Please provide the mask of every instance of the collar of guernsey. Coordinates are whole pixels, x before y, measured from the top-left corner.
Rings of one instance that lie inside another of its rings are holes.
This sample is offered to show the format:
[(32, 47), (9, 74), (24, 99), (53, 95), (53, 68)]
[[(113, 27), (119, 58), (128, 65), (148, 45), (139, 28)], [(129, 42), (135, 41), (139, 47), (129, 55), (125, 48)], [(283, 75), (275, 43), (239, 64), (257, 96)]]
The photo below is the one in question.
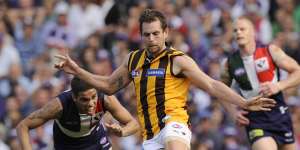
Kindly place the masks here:
[(156, 57), (149, 61), (146, 56), (146, 50), (138, 50), (131, 52), (130, 57), (128, 63), (128, 69), (131, 77), (135, 86), (136, 97), (137, 99), (137, 104), (138, 118), (143, 128), (142, 133), (145, 140), (150, 139), (157, 134), (164, 128), (165, 124), (169, 122), (174, 121), (186, 124), (189, 122), (189, 117), (187, 113), (186, 106), (189, 84), (189, 80), (182, 75), (174, 75), (172, 68), (173, 61), (173, 57), (185, 55), (183, 52), (170, 47), (166, 49), (162, 52)]

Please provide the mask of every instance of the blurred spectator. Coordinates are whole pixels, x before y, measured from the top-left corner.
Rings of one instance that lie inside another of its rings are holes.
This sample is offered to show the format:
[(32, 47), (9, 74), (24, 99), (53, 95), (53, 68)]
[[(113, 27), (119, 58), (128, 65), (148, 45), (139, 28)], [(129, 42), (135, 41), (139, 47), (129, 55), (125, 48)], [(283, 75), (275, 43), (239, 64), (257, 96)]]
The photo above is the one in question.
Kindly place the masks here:
[(235, 128), (237, 127), (228, 126), (223, 129), (224, 139), (222, 147), (223, 150), (246, 150), (247, 148), (239, 144), (238, 138), (239, 139), (238, 135), (238, 131)]
[(207, 70), (207, 59), (204, 59), (207, 57), (209, 49), (208, 48), (207, 40), (200, 34), (194, 30), (190, 31), (188, 41), (188, 42), (190, 49), (190, 50), (189, 54), (193, 57), (196, 62), (204, 71)]
[[(211, 119), (212, 115), (210, 111), (209, 110), (207, 111), (202, 111), (201, 116), (200, 115), (201, 120), (195, 125), (194, 130), (192, 130), (195, 135), (195, 141), (197, 138), (197, 140), (205, 142), (209, 148), (210, 149), (220, 149), (221, 147), (221, 143), (222, 139), (221, 138), (221, 134), (217, 134), (217, 131), (213, 129), (213, 128), (211, 125)], [(209, 143), (206, 143), (207, 142)]]
[(6, 128), (1, 122), (0, 125), (0, 149), (3, 150), (9, 150), (10, 149), (8, 145), (6, 144), (4, 140), (6, 139)]
[(102, 40), (100, 40), (100, 35), (96, 33), (94, 33), (89, 36), (85, 42), (86, 42), (82, 49), (79, 49), (77, 53), (79, 53), (78, 58), (79, 56), (79, 60), (82, 65), (89, 70), (91, 70), (90, 66), (91, 68), (92, 63), (95, 63), (97, 58), (97, 52), (101, 47), (102, 49)]
[(32, 94), (35, 89), (34, 89), (33, 85), (29, 79), (22, 74), (22, 69), (20, 65), (21, 64), (13, 64), (10, 66), (10, 70), (9, 72), (10, 76), (8, 76), (2, 79), (0, 79), (0, 94), (2, 97), (6, 97), (13, 94), (11, 93), (14, 93), (14, 88), (16, 85), (20, 85), (23, 89), (25, 89), (27, 94)]
[(16, 28), (16, 33), (20, 31), (20, 35), (15, 35), (15, 45), (19, 53), (20, 54), (22, 67), (25, 74), (25, 75), (29, 75), (33, 70), (32, 61), (41, 54), (44, 50), (41, 43), (40, 37), (38, 36), (38, 32), (34, 27), (33, 22), (30, 20), (28, 20), (23, 23), (23, 28), (19, 29), (20, 28)]
[(168, 19), (168, 25), (170, 26), (171, 30), (175, 30), (179, 32), (185, 37), (186, 37), (188, 33), (188, 29), (182, 18), (177, 14), (175, 6), (171, 3), (167, 3), (164, 9), (165, 14), (167, 19)]
[[(60, 90), (58, 91), (64, 90), (60, 88), (62, 83), (58, 78), (54, 76), (54, 69), (48, 64), (39, 64), (39, 66), (37, 66), (35, 72), (32, 77), (33, 81), (33, 89), (38, 89), (40, 87), (49, 87), (49, 89)], [(50, 68), (52, 69), (49, 69)]]
[[(0, 32), (0, 66), (0, 78), (3, 77), (8, 76), (9, 69), (11, 65), (16, 63), (16, 64), (20, 63), (20, 59), (19, 54), (14, 46), (9, 44), (10, 43), (6, 43), (5, 34), (2, 32)], [(0, 28), (2, 25), (4, 23), (0, 23)]]
[(73, 48), (76, 44), (76, 36), (74, 33), (68, 20), (68, 16), (69, 8), (68, 4), (64, 2), (59, 2), (61, 3), (57, 3), (55, 8), (54, 9), (54, 13), (57, 15), (54, 21), (50, 20), (45, 24), (42, 30), (42, 39), (44, 40), (46, 48), (51, 48), (49, 49), (56, 48)]
[(141, 40), (140, 37), (139, 31), (140, 29), (138, 20), (139, 18), (139, 14), (140, 14), (142, 10), (141, 7), (135, 6), (134, 6), (129, 9), (129, 11), (127, 24), (128, 28), (128, 35), (130, 43), (129, 48), (133, 49), (132, 50), (139, 48), (140, 40)]
[(259, 8), (258, 4), (254, 3), (250, 5), (246, 5), (246, 13), (245, 15), (249, 17), (252, 22), (253, 22), (256, 33), (256, 39), (259, 43), (266, 44), (270, 43), (272, 38), (272, 33), (270, 20), (269, 22), (268, 18), (264, 17), (260, 11), (259, 12)]
[(8, 19), (7, 13), (6, 13), (8, 8), (7, 7), (6, 2), (4, 0), (0, 0), (0, 18), (1, 20), (5, 20)]
[(128, 37), (125, 37), (120, 35), (118, 39), (116, 41), (113, 47), (112, 46), (112, 50), (114, 61), (113, 59), (114, 66), (120, 66), (121, 64), (124, 60), (128, 54), (129, 52), (129, 46), (127, 41), (128, 39)]
[(104, 0), (104, 1), (101, 6), (91, 3), (91, 1), (89, 0), (80, 1), (82, 0), (75, 2), (71, 3), (71, 5), (69, 15), (69, 16), (70, 23), (74, 32), (75, 29), (77, 32), (76, 36), (80, 39), (82, 40), (86, 38), (91, 34), (97, 31), (104, 29), (104, 24), (105, 26), (104, 20), (108, 12), (112, 7), (114, 4), (114, 0)]
[(181, 10), (181, 14), (182, 18), (190, 30), (191, 29), (197, 29), (198, 32), (200, 32), (204, 33), (203, 25), (203, 21), (205, 21), (206, 20), (201, 20), (200, 16), (205, 15), (206, 12), (207, 14), (207, 10), (205, 7), (203, 0), (190, 0), (187, 7), (186, 7)]
[(8, 98), (6, 102), (6, 117), (4, 119), (4, 123), (7, 128), (11, 130), (16, 127), (16, 126), (22, 118), (22, 116), (20, 112), (20, 104), (17, 99), (16, 97), (12, 96)]
[(103, 75), (109, 75), (112, 73), (113, 67), (112, 69), (112, 64), (109, 58), (110, 58), (108, 52), (104, 50), (99, 50), (97, 53), (97, 61), (91, 64), (91, 71), (96, 74)]
[(45, 12), (44, 14), (44, 9), (35, 5), (34, 4), (34, 0), (17, 0), (13, 5), (13, 6), (10, 5), (9, 7), (13, 7), (7, 11), (7, 15), (9, 16), (9, 21), (13, 27), (20, 26), (22, 26), (22, 21), (27, 20), (32, 20), (34, 26), (38, 27), (44, 22)]
[(188, 44), (186, 43), (183, 35), (177, 31), (172, 31), (174, 32), (170, 32), (170, 34), (171, 40), (170, 38), (172, 45), (171, 43), (172, 47), (175, 47), (173, 48), (178, 49), (184, 52), (184, 53), (188, 53), (190, 52), (190, 48)]
[[(232, 18), (228, 9), (224, 8), (222, 9), (221, 10), (221, 14), (220, 18), (215, 27), (212, 34), (215, 36), (218, 36), (220, 38), (218, 42), (219, 42), (220, 46), (221, 46), (227, 50), (227, 52), (230, 48), (232, 41), (232, 37), (233, 33), (232, 24), (233, 26), (231, 19), (232, 21)], [(212, 45), (214, 42), (215, 41), (212, 41)], [(214, 38), (213, 36), (212, 38)]]
[[(201, 113), (207, 109), (208, 109), (211, 104), (211, 98), (208, 94), (201, 90), (195, 87), (191, 87), (190, 91), (192, 103), (194, 104), (193, 107), (197, 107), (195, 109), (197, 110), (197, 114), (195, 115), (201, 115)], [(196, 119), (199, 116), (195, 116)]]

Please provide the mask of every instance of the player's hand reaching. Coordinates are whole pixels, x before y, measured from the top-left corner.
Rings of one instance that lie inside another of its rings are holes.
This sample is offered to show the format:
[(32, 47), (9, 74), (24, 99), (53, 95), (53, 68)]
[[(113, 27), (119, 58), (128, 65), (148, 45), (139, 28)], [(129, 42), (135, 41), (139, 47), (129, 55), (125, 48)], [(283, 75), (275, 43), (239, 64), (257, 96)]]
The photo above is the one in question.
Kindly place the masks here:
[(244, 126), (249, 125), (250, 121), (249, 120), (245, 115), (247, 115), (249, 112), (248, 111), (240, 110), (236, 113), (235, 118), (236, 124), (240, 126)]
[(119, 124), (115, 123), (109, 124), (110, 123), (105, 123), (105, 126), (108, 130), (109, 131), (118, 136), (121, 137), (123, 136), (123, 132), (122, 128)]
[(58, 54), (54, 56), (58, 59), (58, 61), (55, 65), (55, 68), (65, 71), (67, 73), (72, 74), (76, 74), (76, 69), (78, 69), (79, 68), (77, 64), (72, 60), (68, 54), (67, 50), (64, 50), (64, 54)]
[(274, 107), (276, 105), (276, 101), (272, 99), (268, 98), (265, 98), (260, 95), (255, 97), (254, 97), (249, 100), (246, 101), (246, 105), (245, 105), (244, 109), (251, 111), (270, 111), (272, 107)]

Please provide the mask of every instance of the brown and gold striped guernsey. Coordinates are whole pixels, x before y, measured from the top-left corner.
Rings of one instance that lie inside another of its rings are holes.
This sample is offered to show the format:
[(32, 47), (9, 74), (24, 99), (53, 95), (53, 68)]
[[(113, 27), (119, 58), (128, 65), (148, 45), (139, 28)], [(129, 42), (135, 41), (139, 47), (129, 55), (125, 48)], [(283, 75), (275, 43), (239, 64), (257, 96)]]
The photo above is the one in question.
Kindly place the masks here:
[(172, 71), (172, 61), (174, 56), (184, 55), (184, 53), (178, 50), (171, 48), (167, 48), (160, 54), (152, 60), (147, 59), (145, 50), (138, 50), (131, 53), (128, 63), (128, 68), (130, 75), (134, 82), (137, 99), (137, 105), (138, 117), (141, 124), (143, 128), (143, 138), (149, 140), (163, 129), (166, 123), (172, 121), (176, 121), (182, 123), (187, 124), (189, 119), (186, 108), (186, 104), (189, 84), (189, 80), (183, 76), (178, 75), (174, 75)]

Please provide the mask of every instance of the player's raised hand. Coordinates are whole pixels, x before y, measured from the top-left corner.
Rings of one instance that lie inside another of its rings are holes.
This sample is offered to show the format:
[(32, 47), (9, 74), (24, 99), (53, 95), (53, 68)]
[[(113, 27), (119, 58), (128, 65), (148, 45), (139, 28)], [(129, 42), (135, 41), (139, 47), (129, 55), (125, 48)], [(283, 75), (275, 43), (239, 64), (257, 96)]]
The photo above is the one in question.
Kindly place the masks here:
[(123, 132), (122, 128), (119, 124), (115, 123), (109, 124), (110, 123), (105, 123), (105, 126), (108, 130), (109, 131), (118, 136), (121, 137), (123, 136)]
[(67, 73), (72, 74), (76, 74), (76, 69), (78, 69), (79, 68), (77, 64), (71, 59), (68, 53), (68, 50), (64, 49), (63, 48), (63, 53), (62, 54), (58, 54), (53, 57), (55, 57), (59, 60), (57, 61), (59, 62), (55, 63), (55, 68), (65, 71)]
[(245, 108), (246, 109), (250, 111), (270, 111), (272, 107), (274, 107), (276, 105), (276, 101), (272, 99), (268, 98), (261, 97), (263, 96), (261, 95), (254, 97), (249, 100), (247, 100)]

